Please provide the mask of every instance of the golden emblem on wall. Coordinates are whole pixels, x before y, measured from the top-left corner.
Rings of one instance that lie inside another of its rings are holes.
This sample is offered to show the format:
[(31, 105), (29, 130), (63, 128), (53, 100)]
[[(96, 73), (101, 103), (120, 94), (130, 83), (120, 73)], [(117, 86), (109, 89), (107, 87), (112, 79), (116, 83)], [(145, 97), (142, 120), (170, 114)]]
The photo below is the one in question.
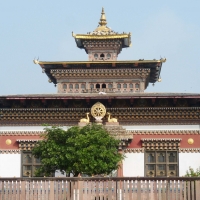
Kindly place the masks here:
[(91, 109), (91, 114), (95, 119), (100, 120), (106, 115), (106, 109), (104, 105), (102, 103), (98, 102), (94, 104)]
[(188, 139), (188, 144), (193, 144), (194, 142), (195, 141), (191, 138)]
[(9, 139), (6, 140), (6, 145), (9, 145), (13, 142)]

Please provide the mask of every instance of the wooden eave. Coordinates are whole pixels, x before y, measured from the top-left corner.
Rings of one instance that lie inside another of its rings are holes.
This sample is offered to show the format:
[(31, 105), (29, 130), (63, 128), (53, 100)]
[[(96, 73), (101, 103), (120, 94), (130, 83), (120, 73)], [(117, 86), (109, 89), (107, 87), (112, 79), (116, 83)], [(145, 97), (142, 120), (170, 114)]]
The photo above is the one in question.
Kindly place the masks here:
[(112, 34), (104, 35), (100, 35), (92, 34), (94, 35), (90, 34), (92, 35), (86, 34), (73, 34), (72, 32), (72, 36), (76, 39), (118, 39), (125, 38), (129, 38), (132, 36), (129, 34)]
[(54, 94), (41, 94), (13, 95), (0, 96), (0, 100), (45, 100), (68, 99), (161, 99), (159, 98), (167, 99), (165, 98), (172, 99), (183, 99), (181, 98), (195, 99), (200, 100), (200, 94), (190, 93), (131, 93), (120, 93), (122, 94), (116, 93), (108, 93), (104, 95), (100, 95), (97, 93), (87, 93), (61, 94), (58, 93)]
[(132, 68), (150, 68), (150, 75), (149, 82), (151, 83), (155, 83), (158, 79), (160, 75), (162, 64), (162, 63), (166, 62), (166, 59), (162, 59), (158, 60), (138, 60), (118, 61), (60, 61), (56, 62), (41, 61), (37, 61), (37, 65), (38, 63), (49, 78), (54, 84), (58, 84), (56, 78), (51, 75), (50, 70), (55, 69), (73, 69), (80, 68), (84, 69), (93, 68), (107, 68), (107, 69), (111, 68), (112, 69), (114, 65), (116, 69), (117, 68), (125, 68), (123, 67)]

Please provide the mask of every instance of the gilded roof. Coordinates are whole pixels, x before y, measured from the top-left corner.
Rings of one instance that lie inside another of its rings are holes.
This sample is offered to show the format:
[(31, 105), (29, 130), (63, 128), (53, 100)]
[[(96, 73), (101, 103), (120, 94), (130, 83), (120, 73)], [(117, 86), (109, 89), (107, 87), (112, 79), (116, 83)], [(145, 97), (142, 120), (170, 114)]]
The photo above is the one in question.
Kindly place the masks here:
[(102, 8), (101, 16), (100, 19), (98, 27), (93, 31), (86, 34), (76, 34), (72, 33), (72, 36), (76, 39), (108, 39), (125, 38), (129, 38), (131, 37), (131, 33), (125, 33), (119, 34), (119, 33), (114, 31), (106, 25), (107, 25), (106, 14), (105, 16), (104, 8)]

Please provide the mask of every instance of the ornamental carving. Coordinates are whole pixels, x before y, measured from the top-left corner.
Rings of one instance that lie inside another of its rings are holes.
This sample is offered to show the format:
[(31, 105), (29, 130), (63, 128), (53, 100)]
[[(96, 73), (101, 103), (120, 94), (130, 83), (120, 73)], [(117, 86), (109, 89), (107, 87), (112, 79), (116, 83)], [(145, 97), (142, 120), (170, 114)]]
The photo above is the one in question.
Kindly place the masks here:
[[(120, 124), (125, 124), (129, 125), (138, 124), (199, 124), (200, 120), (200, 108), (196, 107), (177, 108), (173, 107), (163, 108), (153, 108), (145, 107), (143, 108), (130, 107), (126, 108), (107, 108), (107, 112), (112, 113), (112, 118), (117, 118)], [(60, 125), (61, 124), (71, 124), (69, 125), (77, 124), (80, 119), (85, 117), (85, 112), (90, 112), (90, 108), (36, 108), (12, 109), (8, 108), (6, 109), (0, 109), (1, 116), (0, 121), (1, 124), (14, 124), (27, 123), (38, 124), (40, 125), (44, 123), (56, 124)]]
[(19, 144), (19, 149), (25, 151), (30, 151), (35, 145), (39, 140), (33, 140), (35, 139), (29, 140), (19, 140), (21, 139), (17, 140), (17, 141)]
[(200, 130), (128, 130), (128, 132), (130, 132), (134, 135), (185, 135), (183, 134), (190, 135), (196, 135), (200, 134)]
[(56, 77), (57, 78), (66, 78), (66, 77), (74, 79), (75, 78), (82, 78), (80, 77), (87, 78), (97, 78), (101, 77), (106, 78), (110, 77), (115, 78), (130, 77), (131, 79), (134, 75), (134, 77), (138, 77), (138, 76), (143, 78), (147, 77), (150, 73), (150, 69), (144, 69), (138, 68), (140, 69), (52, 69), (51, 72), (52, 76)]

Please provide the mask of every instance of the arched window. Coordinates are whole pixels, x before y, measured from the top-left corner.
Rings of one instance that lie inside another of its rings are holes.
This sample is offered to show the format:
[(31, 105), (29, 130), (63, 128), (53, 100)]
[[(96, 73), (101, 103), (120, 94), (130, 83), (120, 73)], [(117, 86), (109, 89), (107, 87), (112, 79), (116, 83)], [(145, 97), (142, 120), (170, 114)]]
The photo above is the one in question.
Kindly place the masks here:
[(111, 58), (111, 54), (109, 52), (107, 55), (108, 60), (109, 59)]
[(100, 88), (100, 84), (96, 84), (96, 89), (99, 89)]
[(106, 88), (106, 84), (102, 84), (102, 88)]
[(69, 88), (72, 89), (73, 89), (73, 84), (69, 84)]
[(90, 88), (93, 89), (94, 89), (94, 84), (90, 84)]
[(111, 83), (109, 83), (108, 86), (109, 90), (110, 89), (113, 87)]
[(123, 84), (123, 88), (127, 88), (127, 84)]
[(75, 84), (75, 89), (79, 89), (79, 84)]
[(95, 53), (94, 56), (95, 60), (96, 59), (98, 58), (98, 54)]
[(67, 85), (65, 84), (63, 84), (63, 89), (67, 89)]
[(139, 88), (139, 83), (136, 83), (135, 86), (135, 88)]
[(85, 89), (85, 84), (81, 84), (81, 88), (84, 89)]
[(133, 88), (133, 84), (131, 84), (133, 83), (129, 84), (129, 88)]
[(106, 57), (105, 56), (103, 53), (99, 56), (102, 58)]
[(121, 84), (117, 84), (117, 88), (120, 89), (121, 88)]

